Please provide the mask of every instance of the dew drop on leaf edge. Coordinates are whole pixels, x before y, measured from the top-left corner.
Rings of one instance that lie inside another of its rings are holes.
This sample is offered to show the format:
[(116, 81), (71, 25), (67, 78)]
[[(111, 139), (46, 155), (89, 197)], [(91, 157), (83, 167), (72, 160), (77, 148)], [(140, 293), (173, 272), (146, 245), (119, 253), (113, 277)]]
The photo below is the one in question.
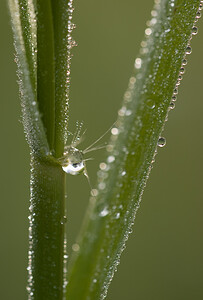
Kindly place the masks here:
[(164, 137), (160, 137), (158, 140), (157, 146), (158, 145), (160, 147), (164, 147), (166, 144), (166, 139)]

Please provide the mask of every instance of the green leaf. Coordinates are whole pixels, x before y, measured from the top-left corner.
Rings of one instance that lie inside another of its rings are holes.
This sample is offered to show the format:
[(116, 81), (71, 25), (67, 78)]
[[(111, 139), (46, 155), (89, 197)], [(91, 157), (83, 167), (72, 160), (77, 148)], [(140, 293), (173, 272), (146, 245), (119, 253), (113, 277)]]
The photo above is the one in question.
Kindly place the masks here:
[(161, 135), (170, 110), (174, 105), (186, 61), (185, 55), (191, 53), (190, 40), (200, 14), (198, 10), (201, 0), (166, 0), (160, 1), (156, 0), (152, 14), (152, 18), (145, 32), (145, 38), (142, 42), (139, 56), (135, 61), (135, 69), (129, 81), (129, 86), (124, 98), (122, 107), (119, 111), (116, 126), (112, 130), (112, 135), (107, 154), (106, 162), (102, 164), (98, 174), (98, 188), (94, 193), (99, 195), (91, 197), (89, 207), (77, 242), (78, 244), (69, 267), (67, 293), (67, 299), (104, 299), (111, 281), (119, 263), (120, 257), (132, 228), (135, 217), (157, 150), (157, 145), (164, 146), (165, 140)]
[(68, 105), (70, 82), (71, 49), (75, 44), (71, 35), (74, 25), (72, 22), (72, 11), (73, 13), (72, 1), (64, 0), (57, 1), (45, 0), (46, 1), (9, 0), (9, 6), (12, 20), (15, 43), (21, 99), (23, 116), (23, 122), (27, 139), (32, 152), (41, 156), (46, 156), (51, 150), (58, 157), (62, 156), (67, 139), (68, 125)]

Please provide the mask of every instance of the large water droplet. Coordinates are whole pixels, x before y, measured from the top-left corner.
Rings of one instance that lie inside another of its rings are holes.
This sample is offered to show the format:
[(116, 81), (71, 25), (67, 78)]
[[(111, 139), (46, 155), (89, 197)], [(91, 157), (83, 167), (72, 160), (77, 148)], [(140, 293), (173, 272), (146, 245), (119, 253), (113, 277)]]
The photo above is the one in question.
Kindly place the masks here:
[(159, 147), (164, 147), (166, 144), (166, 139), (164, 137), (160, 137), (157, 144)]

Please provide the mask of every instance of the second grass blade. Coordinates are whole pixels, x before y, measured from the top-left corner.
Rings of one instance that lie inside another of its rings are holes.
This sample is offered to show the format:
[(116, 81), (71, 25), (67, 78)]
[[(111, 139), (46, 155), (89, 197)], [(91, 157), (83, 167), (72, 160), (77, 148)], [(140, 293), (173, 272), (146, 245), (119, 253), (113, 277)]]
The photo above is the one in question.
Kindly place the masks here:
[(125, 243), (131, 231), (137, 209), (152, 166), (157, 149), (157, 145), (161, 147), (165, 145), (165, 139), (161, 137), (162, 131), (170, 108), (174, 103), (186, 62), (185, 55), (191, 53), (190, 40), (195, 27), (195, 22), (200, 17), (199, 6), (202, 1), (180, 0), (173, 1), (166, 0), (160, 1), (156, 0), (149, 27), (145, 30), (146, 36), (142, 44), (140, 55), (135, 61), (135, 71), (129, 81), (129, 87), (124, 97), (123, 105), (119, 111), (116, 127), (112, 129), (111, 143), (107, 148), (107, 157), (106, 162), (101, 164), (98, 179), (97, 196), (90, 198), (90, 205), (79, 237), (77, 246), (70, 265), (67, 290), (67, 299), (71, 300), (75, 299), (86, 300), (104, 299), (107, 294), (107, 290), (119, 263), (121, 254), (125, 247)]

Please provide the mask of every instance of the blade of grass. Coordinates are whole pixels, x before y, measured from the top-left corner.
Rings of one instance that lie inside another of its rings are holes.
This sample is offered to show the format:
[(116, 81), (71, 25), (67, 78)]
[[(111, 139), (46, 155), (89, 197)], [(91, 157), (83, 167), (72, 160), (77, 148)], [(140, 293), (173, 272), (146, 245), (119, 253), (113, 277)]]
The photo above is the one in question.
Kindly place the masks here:
[(37, 75), (36, 71), (37, 65), (37, 44), (36, 33), (37, 31), (35, 9), (33, 2), (25, 0), (20, 1), (16, 0), (9, 0), (8, 3), (11, 16), (12, 26), (14, 34), (14, 42), (16, 53), (16, 59), (18, 70), (19, 85), (22, 109), (22, 115), (25, 134), (32, 153), (42, 156), (49, 152), (49, 146), (47, 140), (46, 134), (40, 115), (37, 103), (37, 92), (36, 88), (37, 84)]
[(129, 82), (129, 87), (124, 96), (123, 106), (119, 111), (116, 126), (113, 130), (110, 144), (107, 148), (107, 161), (101, 165), (98, 177), (98, 188), (96, 192), (97, 196), (91, 197), (89, 207), (75, 249), (69, 269), (67, 292), (66, 296), (68, 300), (77, 299), (102, 299), (106, 297), (108, 288), (119, 263), (120, 257), (132, 228), (135, 217), (157, 150), (157, 145), (164, 146), (165, 140), (161, 135), (169, 111), (176, 99), (177, 91), (186, 62), (185, 55), (191, 53), (190, 41), (194, 23), (199, 17), (199, 6), (202, 2), (198, 0), (165, 0), (161, 1), (156, 0), (149, 27), (145, 30), (146, 36), (141, 45), (140, 57), (135, 60), (135, 70)]
[[(55, 53), (55, 48), (57, 44), (59, 31), (63, 23), (68, 24), (72, 16), (72, 11), (68, 6), (68, 2), (61, 0), (57, 1), (58, 5), (53, 8), (51, 0), (41, 0), (37, 1), (27, 0), (9, 0), (9, 5), (13, 26), (16, 49), (23, 113), (23, 122), (31, 153), (31, 197), (30, 201), (29, 253), (28, 278), (28, 299), (63, 299), (64, 285), (64, 260), (65, 202), (65, 174), (50, 154), (50, 150), (57, 156), (62, 155), (66, 138), (64, 133), (67, 128), (67, 96), (69, 86), (66, 81), (70, 65), (63, 65), (68, 53), (70, 56), (70, 49), (64, 46), (69, 44), (67, 39), (68, 35), (68, 25), (64, 27), (62, 36), (64, 47), (60, 44)], [(62, 17), (56, 10), (64, 8), (67, 12)], [(66, 128), (59, 133), (58, 127)], [(60, 98), (57, 90), (60, 84)], [(55, 72), (57, 79), (55, 83)], [(57, 20), (53, 18), (57, 15)], [(61, 141), (58, 145), (56, 141)]]

